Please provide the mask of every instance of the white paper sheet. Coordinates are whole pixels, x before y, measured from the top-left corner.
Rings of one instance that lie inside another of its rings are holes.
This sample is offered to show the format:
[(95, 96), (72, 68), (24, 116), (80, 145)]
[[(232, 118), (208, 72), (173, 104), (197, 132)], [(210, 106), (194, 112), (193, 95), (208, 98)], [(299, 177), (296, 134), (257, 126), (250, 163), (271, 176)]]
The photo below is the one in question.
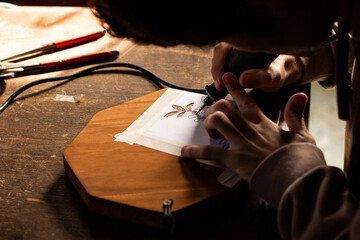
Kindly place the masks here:
[[(205, 95), (184, 91), (172, 89), (167, 89), (162, 96), (157, 99), (138, 119), (123, 132), (115, 135), (115, 141), (127, 142), (129, 145), (134, 143), (174, 155), (179, 156), (182, 147), (186, 145), (205, 145), (214, 144), (214, 140), (211, 141), (203, 125), (203, 121), (205, 117), (206, 108), (199, 112), (198, 111), (204, 103)], [(231, 187), (241, 179), (229, 170), (226, 170), (218, 179), (221, 184)], [(214, 161), (202, 160), (197, 161), (213, 166), (220, 167)]]
[(205, 95), (172, 89), (169, 89), (148, 109), (128, 128), (122, 133), (115, 135), (115, 141), (121, 141), (131, 144), (135, 143), (174, 155), (180, 156), (180, 150), (182, 146), (190, 144), (201, 145), (210, 144), (210, 140), (203, 126), (203, 122), (201, 118), (205, 118), (205, 109), (198, 113), (197, 112), (203, 104), (203, 100), (206, 96)]

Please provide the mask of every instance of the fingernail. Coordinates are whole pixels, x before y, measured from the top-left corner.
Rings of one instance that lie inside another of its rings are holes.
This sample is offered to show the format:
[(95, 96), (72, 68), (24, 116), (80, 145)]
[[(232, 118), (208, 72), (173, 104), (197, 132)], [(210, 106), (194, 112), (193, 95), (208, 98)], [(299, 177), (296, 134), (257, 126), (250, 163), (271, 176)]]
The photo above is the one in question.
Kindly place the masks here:
[(302, 109), (304, 108), (306, 104), (308, 99), (306, 98), (308, 97), (303, 96), (305, 97), (297, 97), (294, 102), (295, 104), (298, 108), (302, 108)]
[(304, 97), (298, 97), (294, 99), (294, 104), (296, 107), (295, 111), (296, 111), (299, 116), (302, 116), (303, 114), (308, 100), (307, 97), (303, 96)]

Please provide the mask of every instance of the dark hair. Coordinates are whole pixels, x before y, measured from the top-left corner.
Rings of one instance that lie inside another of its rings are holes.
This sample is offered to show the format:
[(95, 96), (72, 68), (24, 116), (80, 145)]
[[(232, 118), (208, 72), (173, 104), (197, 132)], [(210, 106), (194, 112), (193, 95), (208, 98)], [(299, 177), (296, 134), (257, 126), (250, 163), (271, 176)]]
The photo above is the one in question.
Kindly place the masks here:
[(150, 0), (146, 1), (132, 0), (96, 0), (95, 6), (95, 10), (100, 19), (109, 26), (110, 33), (115, 36), (129, 38), (137, 42), (149, 44), (155, 44), (165, 46), (171, 46), (179, 44), (206, 45), (213, 45), (225, 39), (232, 34), (241, 33), (249, 33), (257, 35), (265, 35), (271, 32), (272, 25), (267, 10), (263, 9), (262, 13), (246, 5), (243, 0), (225, 0), (215, 3), (213, 1), (199, 0)]

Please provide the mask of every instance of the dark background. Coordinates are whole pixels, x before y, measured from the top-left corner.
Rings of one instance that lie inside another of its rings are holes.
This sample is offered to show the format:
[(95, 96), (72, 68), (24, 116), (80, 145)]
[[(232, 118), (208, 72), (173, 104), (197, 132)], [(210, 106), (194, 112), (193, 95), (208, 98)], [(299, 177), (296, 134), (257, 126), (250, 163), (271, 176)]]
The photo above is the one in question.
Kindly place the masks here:
[(13, 0), (9, 1), (3, 1), (6, 2), (11, 3), (16, 5), (31, 6), (31, 5), (38, 6), (86, 6), (89, 1), (87, 0), (50, 0), (52, 1), (46, 0)]

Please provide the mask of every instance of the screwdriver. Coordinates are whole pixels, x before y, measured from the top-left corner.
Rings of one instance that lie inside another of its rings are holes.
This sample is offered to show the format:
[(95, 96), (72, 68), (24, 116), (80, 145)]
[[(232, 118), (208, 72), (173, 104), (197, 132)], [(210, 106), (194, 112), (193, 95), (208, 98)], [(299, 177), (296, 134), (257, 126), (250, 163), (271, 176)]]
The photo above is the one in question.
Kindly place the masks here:
[[(275, 59), (278, 55), (259, 52), (247, 52), (232, 48), (229, 52), (226, 59), (224, 67), (224, 72), (231, 72), (238, 78), (240, 77), (241, 73), (249, 69), (254, 69), (267, 68)], [(216, 89), (215, 82), (211, 84), (206, 86), (205, 89), (207, 96), (204, 100), (204, 105), (199, 109), (198, 113), (207, 106), (211, 105), (215, 102), (226, 97), (228, 93), (227, 89), (225, 87), (220, 90)]]

